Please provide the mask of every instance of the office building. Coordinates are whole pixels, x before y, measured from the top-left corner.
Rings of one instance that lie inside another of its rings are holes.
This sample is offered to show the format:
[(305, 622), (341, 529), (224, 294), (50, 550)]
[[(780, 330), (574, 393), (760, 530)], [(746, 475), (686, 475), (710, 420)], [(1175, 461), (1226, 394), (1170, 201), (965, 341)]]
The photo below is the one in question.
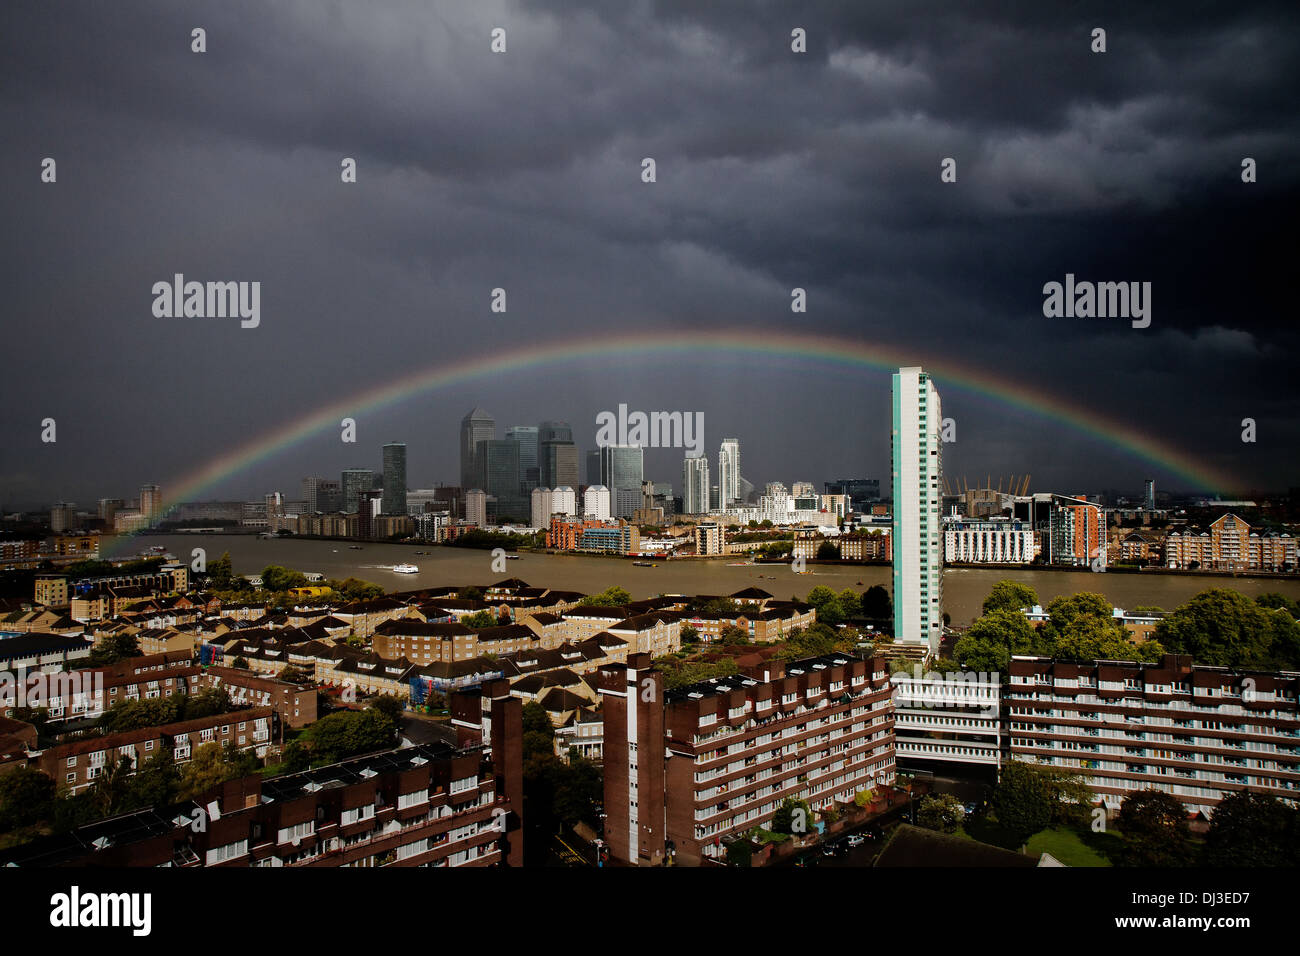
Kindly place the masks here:
[(465, 493), (465, 520), (474, 527), (483, 528), (488, 524), (487, 507), (487, 495), (483, 490), (475, 487)]
[(941, 510), (941, 409), (939, 395), (929, 375), (918, 367), (908, 367), (894, 373), (892, 383), (893, 577), (895, 642), (927, 646), (929, 654), (937, 654), (943, 629)]
[(642, 491), (644, 450), (639, 446), (626, 446), (610, 445), (600, 449), (602, 464), (602, 482), (609, 490), (613, 517), (630, 518), (641, 505)]
[(491, 414), (480, 408), (476, 407), (462, 419), (460, 434), (460, 487), (467, 489), (479, 487), (482, 481), (482, 472), (478, 457), (478, 447), (481, 442), (496, 439), (496, 424)]
[(567, 486), (575, 488), (579, 486), (578, 457), (578, 448), (571, 440), (557, 439), (543, 440), (539, 446), (539, 479), (543, 487)]
[(520, 491), (526, 495), (539, 485), (540, 481), (538, 426), (513, 425), (506, 430), (505, 437), (516, 441), (519, 445), (520, 475)]
[(490, 498), (496, 498), (496, 516), (499, 520), (527, 521), (528, 511), (527, 500), (519, 488), (519, 443), (512, 439), (491, 439), (478, 443), (478, 460), (481, 470), (480, 486)]
[(382, 513), (392, 515), (407, 515), (407, 471), (406, 444), (393, 442), (383, 445), (383, 468)]
[(78, 523), (76, 513), (76, 507), (74, 503), (60, 502), (51, 507), (49, 521), (51, 532), (55, 534), (60, 534), (76, 528)]
[(348, 514), (359, 513), (361, 495), (372, 490), (374, 483), (374, 472), (368, 468), (352, 468), (344, 470), (341, 474), (340, 484), (342, 500), (340, 510)]
[(868, 506), (881, 500), (880, 483), (879, 479), (840, 479), (835, 481), (824, 482), (824, 493), (829, 494), (843, 494), (849, 497), (853, 510), (858, 511), (870, 510)]
[(574, 442), (571, 424), (561, 421), (542, 421), (538, 427), (538, 439), (539, 445), (544, 442)]
[(1104, 569), (1107, 563), (1105, 518), (1101, 507), (1082, 498), (1053, 495), (1049, 531), (1049, 562), (1055, 564)]
[(586, 484), (591, 485), (599, 485), (601, 482), (601, 462), (599, 449), (590, 451), (586, 455)]
[(1144, 508), (1148, 511), (1156, 511), (1154, 479), (1148, 479), (1145, 481), (1144, 502)]

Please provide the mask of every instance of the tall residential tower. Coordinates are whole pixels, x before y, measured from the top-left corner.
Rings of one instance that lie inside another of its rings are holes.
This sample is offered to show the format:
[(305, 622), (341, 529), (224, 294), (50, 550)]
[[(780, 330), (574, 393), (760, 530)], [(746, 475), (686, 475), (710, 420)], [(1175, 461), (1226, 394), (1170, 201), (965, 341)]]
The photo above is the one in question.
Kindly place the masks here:
[(928, 646), (930, 653), (937, 654), (943, 631), (941, 486), (941, 412), (939, 396), (930, 377), (920, 367), (902, 368), (892, 378), (893, 576), (894, 642)]

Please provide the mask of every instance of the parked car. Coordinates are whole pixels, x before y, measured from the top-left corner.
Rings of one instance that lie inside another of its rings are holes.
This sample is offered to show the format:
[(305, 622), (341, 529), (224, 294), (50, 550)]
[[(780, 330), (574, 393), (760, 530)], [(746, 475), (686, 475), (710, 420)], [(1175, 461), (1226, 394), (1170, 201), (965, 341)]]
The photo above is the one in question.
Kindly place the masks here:
[(855, 833), (847, 837), (846, 844), (847, 842), (848, 847), (853, 848), (863, 845), (866, 841), (867, 837), (862, 834)]

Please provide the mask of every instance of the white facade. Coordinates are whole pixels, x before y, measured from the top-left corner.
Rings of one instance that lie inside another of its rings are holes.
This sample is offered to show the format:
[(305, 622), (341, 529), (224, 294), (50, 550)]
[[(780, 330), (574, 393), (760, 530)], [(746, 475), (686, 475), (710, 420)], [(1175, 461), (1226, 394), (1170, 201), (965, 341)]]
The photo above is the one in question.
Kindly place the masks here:
[(695, 457), (685, 457), (683, 465), (683, 513), (688, 514), (707, 514), (710, 510), (710, 481), (708, 459), (702, 455)]
[(611, 520), (611, 503), (609, 489), (602, 485), (594, 485), (586, 488), (583, 495), (583, 516), (600, 520)]
[(1001, 519), (975, 520), (950, 517), (944, 521), (944, 560), (950, 562), (1019, 564), (1031, 564), (1038, 552), (1038, 535), (1024, 522)]
[[(577, 516), (577, 502), (576, 493), (572, 487), (566, 486), (561, 486), (551, 490), (550, 513), (572, 517)], [(539, 525), (534, 521), (534, 527), (549, 527), (549, 517), (544, 524)]]
[(941, 438), (942, 416), (939, 396), (929, 376), (919, 367), (901, 368), (892, 378), (892, 428), (894, 639), (899, 643), (928, 645), (931, 654), (937, 654), (942, 633), (941, 471)]
[(901, 761), (935, 761), (1000, 766), (1000, 701), (1001, 687), (999, 675), (971, 672), (933, 673), (921, 674), (918, 665), (912, 674), (900, 670), (892, 675), (895, 705), (895, 741), (897, 758)]
[(738, 439), (730, 438), (722, 441), (719, 453), (719, 507), (725, 511), (735, 502), (740, 499), (740, 452)]

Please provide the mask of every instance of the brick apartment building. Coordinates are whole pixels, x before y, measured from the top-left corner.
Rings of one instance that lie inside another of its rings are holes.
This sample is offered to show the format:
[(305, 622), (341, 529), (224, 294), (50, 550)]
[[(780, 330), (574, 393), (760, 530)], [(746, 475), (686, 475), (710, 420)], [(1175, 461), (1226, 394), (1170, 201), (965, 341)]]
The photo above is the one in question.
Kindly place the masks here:
[(852, 654), (835, 654), (793, 662), (767, 660), (731, 678), (720, 678), (665, 692), (662, 673), (652, 669), (649, 655), (629, 655), (627, 666), (609, 665), (597, 673), (604, 714), (605, 836), (614, 859), (640, 865), (658, 865), (672, 852), (679, 864), (692, 865), (724, 856), (723, 839), (769, 822), (785, 798), (805, 799), (816, 812), (853, 800), (857, 793), (894, 780), (893, 694), (884, 657), (865, 659)]
[(329, 766), (268, 779), (255, 775), (231, 781), (190, 802), (171, 807), (140, 810), (0, 852), (0, 864), (51, 867), (120, 866), (179, 867), (471, 867), (522, 864), (522, 707), (498, 682), (473, 695), (453, 695), (451, 703), (462, 745), (426, 744), (357, 757)]
[(1224, 514), (1211, 523), (1208, 529), (1192, 528), (1176, 529), (1169, 534), (1165, 543), (1165, 566), (1171, 569), (1187, 570), (1292, 572), (1297, 570), (1297, 543), (1289, 534), (1261, 533), (1235, 514)]
[(275, 731), (274, 711), (267, 707), (247, 709), (154, 727), (82, 738), (60, 743), (30, 757), (29, 762), (52, 778), (60, 788), (76, 794), (92, 785), (99, 774), (122, 757), (129, 757), (135, 769), (169, 745), (173, 748), (175, 762), (186, 763), (198, 747), (211, 743), (224, 747), (228, 744), (264, 755), (272, 742)]
[(201, 671), (200, 687), (225, 690), (234, 704), (241, 706), (270, 707), (277, 713), (283, 726), (293, 729), (309, 726), (317, 720), (318, 691), (313, 685), (294, 683), (263, 677), (242, 669), (214, 665)]
[(1126, 794), (1153, 787), (1169, 793), (1185, 804), (1190, 812), (1209, 812), (1228, 793), (1248, 789), (1300, 803), (1300, 713), (1296, 712), (1300, 673), (1238, 671), (1217, 667), (1194, 666), (1188, 656), (1165, 655), (1158, 664), (1100, 661), (1080, 663), (1017, 655), (1010, 663), (1010, 684), (1004, 696), (1012, 758), (1081, 772), (1110, 810), (1118, 809)]

